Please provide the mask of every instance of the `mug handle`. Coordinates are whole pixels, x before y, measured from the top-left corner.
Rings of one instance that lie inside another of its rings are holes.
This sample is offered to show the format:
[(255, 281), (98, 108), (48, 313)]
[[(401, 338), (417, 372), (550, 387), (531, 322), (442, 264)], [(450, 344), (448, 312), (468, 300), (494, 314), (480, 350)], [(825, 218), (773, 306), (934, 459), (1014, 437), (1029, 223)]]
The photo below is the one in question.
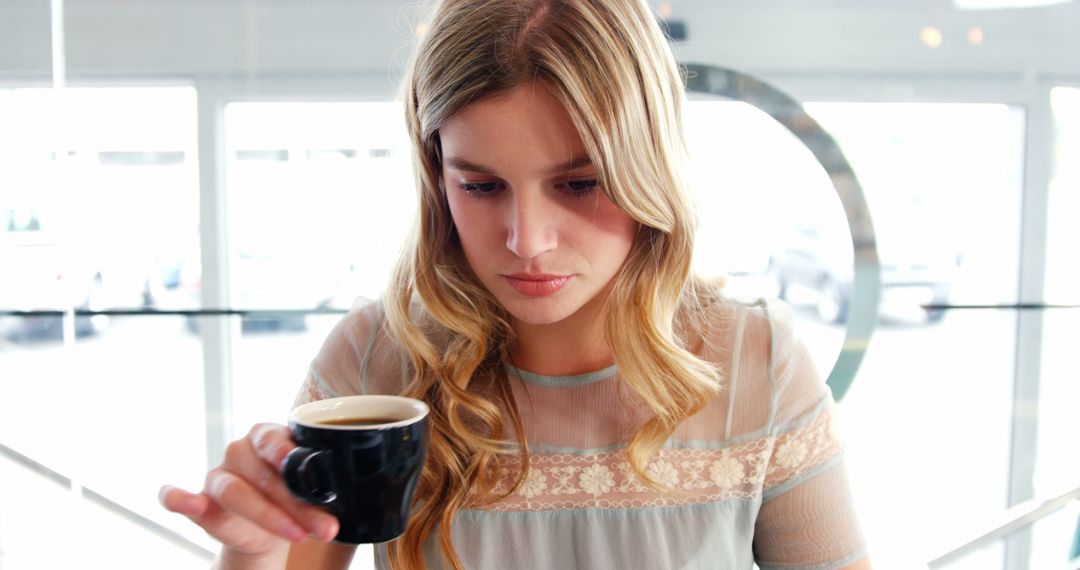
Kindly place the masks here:
[(306, 447), (297, 447), (290, 452), (285, 459), (282, 466), (284, 480), (291, 493), (298, 498), (310, 503), (320, 505), (327, 505), (337, 499), (337, 493), (333, 490), (336, 486), (330, 464), (330, 450), (319, 450)]

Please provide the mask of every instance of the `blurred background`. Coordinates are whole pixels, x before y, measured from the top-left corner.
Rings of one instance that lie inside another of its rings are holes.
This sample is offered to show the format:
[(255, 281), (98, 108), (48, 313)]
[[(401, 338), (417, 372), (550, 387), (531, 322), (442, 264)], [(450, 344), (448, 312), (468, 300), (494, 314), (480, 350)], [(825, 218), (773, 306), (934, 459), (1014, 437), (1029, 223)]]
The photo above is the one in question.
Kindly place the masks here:
[[(308, 365), (326, 334), (355, 299), (380, 295), (413, 213), (413, 184), (397, 86), (433, 2), (379, 0), (0, 0), (0, 568), (205, 568), (217, 546), (189, 522), (158, 507), (155, 493), (164, 482), (200, 489), (204, 472), (219, 462), (225, 444), (260, 420), (283, 423)], [(732, 296), (780, 296), (789, 302), (823, 377), (829, 377), (841, 353), (857, 353), (862, 363), (833, 374), (847, 389), (839, 406), (855, 500), (876, 568), (1075, 569), (1080, 552), (1080, 371), (1075, 359), (1080, 313), (1080, 2), (1041, 0), (650, 0), (680, 62), (738, 71), (794, 98), (831, 137), (859, 180), (876, 238), (881, 288), (871, 335), (846, 335), (861, 313), (855, 299), (851, 231), (834, 181), (807, 144), (757, 104), (712, 93), (693, 92), (686, 119), (701, 226), (695, 268), (705, 275), (726, 275)], [(365, 551), (353, 567), (372, 567)]]

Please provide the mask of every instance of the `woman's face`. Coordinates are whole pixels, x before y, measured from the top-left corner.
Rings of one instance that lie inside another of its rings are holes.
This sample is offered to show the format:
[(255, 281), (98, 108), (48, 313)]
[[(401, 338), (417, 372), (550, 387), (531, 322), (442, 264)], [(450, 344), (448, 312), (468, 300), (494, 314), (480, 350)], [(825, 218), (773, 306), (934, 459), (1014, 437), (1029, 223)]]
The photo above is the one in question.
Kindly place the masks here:
[(638, 224), (609, 200), (598, 185), (595, 167), (591, 164), (580, 137), (560, 104), (540, 82), (532, 82), (468, 105), (439, 128), (442, 148), (442, 176), (451, 214), (466, 257), (477, 277), (519, 324), (538, 325), (557, 323), (588, 307), (590, 316), (597, 316), (610, 283), (630, 251)]

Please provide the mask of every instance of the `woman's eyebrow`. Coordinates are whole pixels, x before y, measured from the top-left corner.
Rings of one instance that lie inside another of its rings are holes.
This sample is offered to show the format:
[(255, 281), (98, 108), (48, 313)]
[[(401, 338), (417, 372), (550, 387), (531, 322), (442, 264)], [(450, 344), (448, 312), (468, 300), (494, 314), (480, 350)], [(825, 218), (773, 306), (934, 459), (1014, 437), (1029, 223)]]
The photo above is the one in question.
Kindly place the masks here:
[[(459, 157), (447, 157), (445, 160), (446, 165), (453, 168), (464, 171), (487, 175), (495, 175), (495, 170)], [(545, 174), (556, 174), (581, 168), (587, 167), (592, 165), (591, 159), (586, 155), (580, 155), (562, 163), (557, 164), (543, 170)]]
[(579, 155), (566, 162), (555, 165), (545, 171), (549, 174), (556, 174), (593, 165), (588, 155)]
[(494, 171), (486, 167), (474, 163), (467, 160), (455, 157), (447, 157), (445, 160), (446, 165), (459, 170), (489, 175), (494, 175)]

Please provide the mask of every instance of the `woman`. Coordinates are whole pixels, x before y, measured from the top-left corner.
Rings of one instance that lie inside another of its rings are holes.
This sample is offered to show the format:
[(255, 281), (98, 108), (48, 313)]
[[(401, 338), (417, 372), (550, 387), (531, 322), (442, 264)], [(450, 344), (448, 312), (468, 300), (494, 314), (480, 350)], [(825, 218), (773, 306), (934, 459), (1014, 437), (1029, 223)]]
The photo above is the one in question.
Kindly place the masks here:
[[(695, 218), (679, 173), (684, 152), (681, 127), (682, 81), (664, 37), (645, 3), (638, 0), (446, 0), (439, 6), (405, 82), (406, 115), (414, 152), (420, 199), (417, 229), (384, 300), (358, 306), (337, 326), (314, 361), (297, 402), (355, 393), (398, 393), (422, 399), (432, 407), (429, 455), (408, 529), (401, 539), (375, 548), (379, 568), (752, 568), (869, 568), (850, 501), (831, 413), (831, 399), (802, 346), (793, 339), (784, 311), (764, 303), (738, 304), (689, 273)], [(161, 496), (166, 507), (190, 518), (222, 542), (221, 568), (336, 568), (347, 567), (353, 549), (328, 542), (337, 529), (333, 517), (290, 498), (275, 467), (293, 446), (283, 426), (261, 425), (230, 446), (224, 464), (209, 472), (204, 490), (196, 495), (167, 486)]]

